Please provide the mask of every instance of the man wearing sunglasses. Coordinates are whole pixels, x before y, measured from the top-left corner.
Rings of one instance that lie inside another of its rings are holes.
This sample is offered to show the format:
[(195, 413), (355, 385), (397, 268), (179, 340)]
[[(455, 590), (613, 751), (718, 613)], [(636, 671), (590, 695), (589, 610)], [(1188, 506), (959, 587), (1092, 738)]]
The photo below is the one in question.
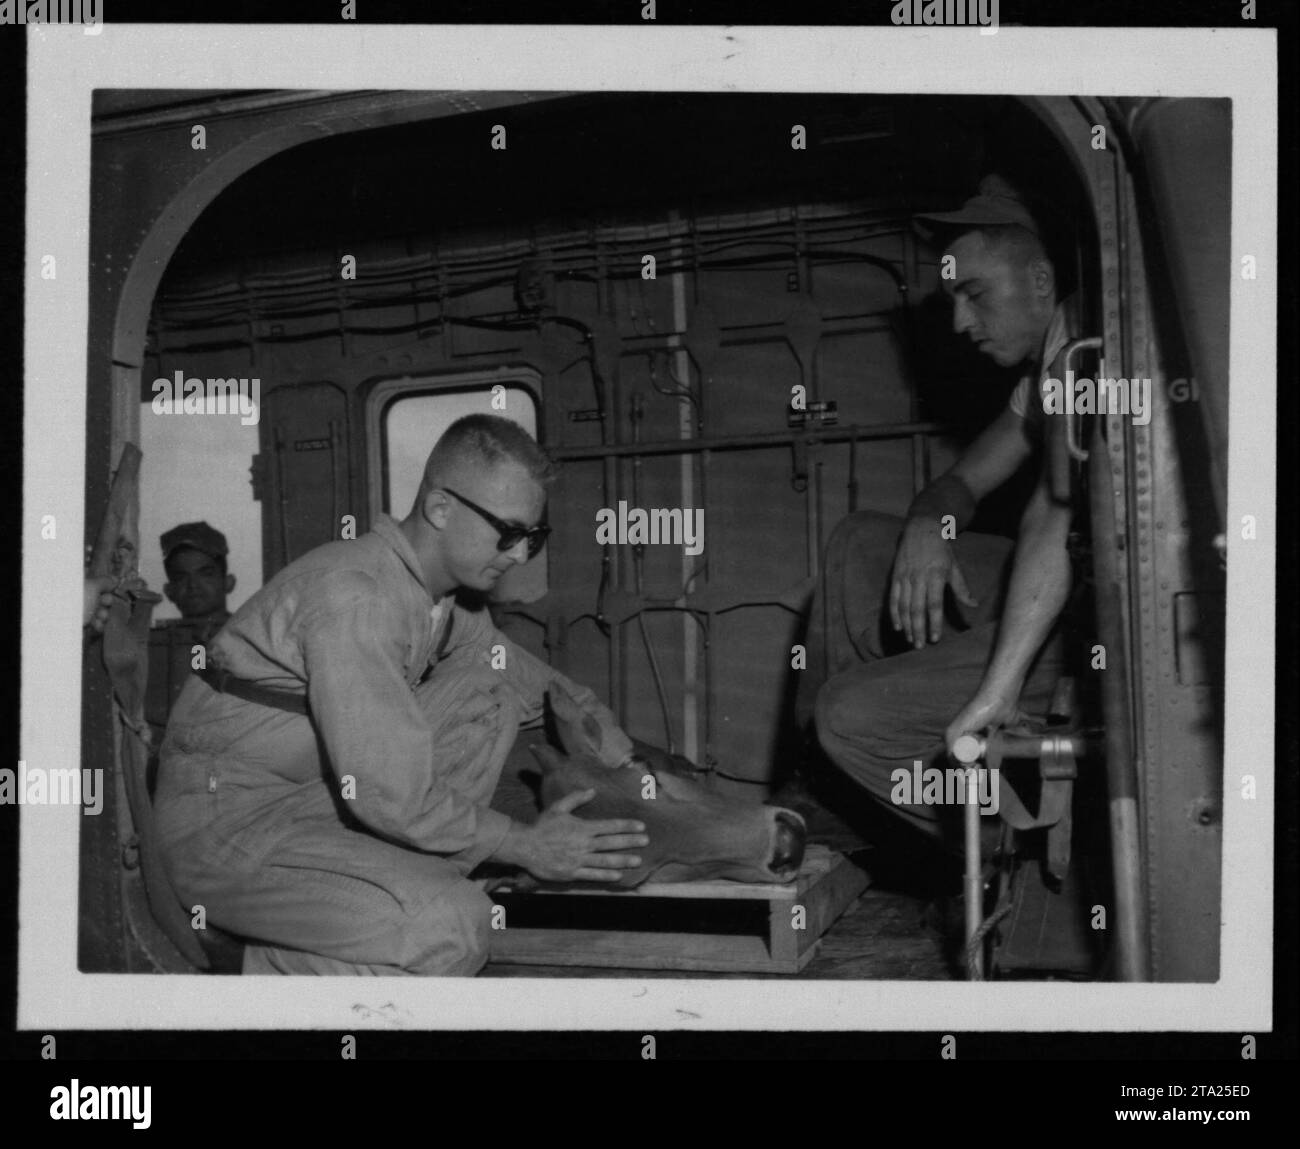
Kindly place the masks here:
[(488, 806), (520, 724), (540, 719), (547, 690), (563, 692), (597, 724), (602, 761), (615, 768), (632, 757), (632, 743), (591, 691), (568, 680), (496, 631), (488, 612), (455, 592), (488, 592), (508, 569), (537, 555), (550, 529), (543, 522), (552, 465), (538, 444), (512, 422), (477, 414), (455, 422), (434, 446), (411, 512), (401, 522), (383, 515), (361, 539), (325, 544), (286, 567), (236, 613), (211, 648), (208, 669), (195, 675), (178, 702), (162, 751), (156, 806), (162, 857), (187, 912), (202, 904), (207, 922), (245, 939), (244, 973), (473, 974), (486, 962), (492, 902), (468, 874), (484, 860), (519, 867), (545, 880), (616, 881), (648, 843), (642, 823), (631, 820), (585, 821), (573, 814), (595, 791), (568, 795), (527, 826)]

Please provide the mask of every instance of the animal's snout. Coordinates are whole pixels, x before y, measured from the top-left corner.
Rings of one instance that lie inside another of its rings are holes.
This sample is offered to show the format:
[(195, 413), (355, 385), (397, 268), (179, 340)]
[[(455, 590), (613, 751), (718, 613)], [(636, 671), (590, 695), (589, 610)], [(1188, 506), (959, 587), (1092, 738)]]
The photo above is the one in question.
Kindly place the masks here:
[(806, 838), (806, 828), (801, 818), (789, 811), (779, 809), (775, 814), (775, 835), (773, 856), (769, 868), (783, 880), (792, 880), (798, 873), (804, 857)]

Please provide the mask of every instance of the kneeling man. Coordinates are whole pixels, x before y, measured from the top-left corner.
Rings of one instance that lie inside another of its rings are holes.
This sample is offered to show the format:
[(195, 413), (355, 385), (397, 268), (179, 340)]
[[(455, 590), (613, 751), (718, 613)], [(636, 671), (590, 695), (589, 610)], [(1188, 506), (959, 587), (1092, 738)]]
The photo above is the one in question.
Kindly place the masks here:
[(360, 539), (327, 543), (290, 564), (238, 610), (211, 646), (208, 670), (191, 678), (176, 705), (164, 744), (155, 806), (164, 863), (187, 908), (202, 904), (208, 923), (247, 939), (244, 973), (475, 974), (486, 961), (491, 899), (466, 875), (485, 859), (522, 867), (541, 879), (612, 881), (641, 861), (632, 851), (647, 844), (643, 823), (629, 820), (583, 821), (570, 812), (595, 792), (568, 795), (527, 827), (487, 807), (520, 723), (540, 716), (547, 687), (563, 686), (602, 727), (602, 759), (613, 768), (632, 753), (631, 742), (591, 692), (572, 683), (498, 633), (485, 610), (469, 610), (452, 597), (458, 587), (487, 592), (511, 565), (525, 562), (541, 548), (549, 529), (542, 522), (552, 465), (538, 444), (507, 419), (474, 414), (451, 425), (429, 457), (413, 509), (401, 523), (385, 515)]

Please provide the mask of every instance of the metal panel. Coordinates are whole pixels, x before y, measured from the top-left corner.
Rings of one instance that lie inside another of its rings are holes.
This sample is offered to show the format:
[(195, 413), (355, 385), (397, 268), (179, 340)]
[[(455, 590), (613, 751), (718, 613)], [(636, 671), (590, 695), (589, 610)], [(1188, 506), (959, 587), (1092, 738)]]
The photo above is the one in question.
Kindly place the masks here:
[(1231, 101), (1224, 99), (1173, 99), (1140, 101), (1133, 116), (1133, 132), (1156, 209), (1154, 217), (1160, 228), (1161, 254), (1175, 289), (1173, 295), (1204, 400), (1196, 403), (1202, 415), (1205, 434), (1212, 447), (1208, 458), (1219, 516), (1226, 511), (1228, 408), (1228, 332), (1229, 286), (1233, 272), (1230, 247)]
[(1222, 729), (1213, 688), (1179, 682), (1175, 603), (1179, 593), (1211, 589), (1203, 560), (1199, 569), (1192, 549), (1194, 521), (1214, 513), (1213, 501), (1192, 503), (1188, 472), (1208, 469), (1209, 458), (1186, 458), (1187, 441), (1177, 435), (1177, 405), (1172, 401), (1158, 335), (1150, 320), (1147, 265), (1133, 184), (1124, 181), (1122, 231), (1128, 326), (1124, 376), (1150, 380), (1150, 421), (1143, 426), (1128, 418), (1119, 419), (1131, 453), (1130, 494), (1133, 585), (1133, 630), (1140, 658), (1135, 666), (1146, 833), (1145, 843), (1153, 977), (1163, 981), (1205, 981), (1218, 979), (1222, 841)]
[(263, 451), (270, 459), (264, 471), (267, 481), (267, 511), (264, 515), (264, 577), (268, 579), (288, 563), (317, 546), (341, 537), (343, 515), (351, 515), (359, 526), (363, 509), (349, 505), (350, 472), (347, 394), (331, 383), (310, 383), (274, 389), (265, 399), (266, 416), (263, 420)]

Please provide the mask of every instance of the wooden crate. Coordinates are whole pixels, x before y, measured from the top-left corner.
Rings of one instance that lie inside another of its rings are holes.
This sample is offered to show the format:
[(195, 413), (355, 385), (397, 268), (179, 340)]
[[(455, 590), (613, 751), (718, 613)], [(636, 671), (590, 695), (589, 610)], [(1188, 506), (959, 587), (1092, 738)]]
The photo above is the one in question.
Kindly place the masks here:
[[(492, 895), (506, 909), (506, 928), (493, 931), (491, 961), (514, 964), (725, 972), (798, 973), (813, 957), (825, 932), (870, 883), (867, 874), (843, 856), (819, 845), (809, 846), (797, 881), (783, 885), (710, 881), (644, 885), (634, 890), (580, 889), (544, 889), (525, 894)], [(712, 933), (700, 928), (651, 930), (593, 925), (597, 905), (608, 899), (620, 899), (623, 918), (649, 917), (652, 903), (658, 906), (661, 919), (672, 921), (662, 913), (675, 900), (690, 900), (695, 920), (710, 916), (752, 920), (753, 930)], [(526, 907), (527, 917), (553, 919), (544, 925), (511, 926), (511, 917)], [(803, 908), (803, 928), (794, 928), (796, 906)]]

